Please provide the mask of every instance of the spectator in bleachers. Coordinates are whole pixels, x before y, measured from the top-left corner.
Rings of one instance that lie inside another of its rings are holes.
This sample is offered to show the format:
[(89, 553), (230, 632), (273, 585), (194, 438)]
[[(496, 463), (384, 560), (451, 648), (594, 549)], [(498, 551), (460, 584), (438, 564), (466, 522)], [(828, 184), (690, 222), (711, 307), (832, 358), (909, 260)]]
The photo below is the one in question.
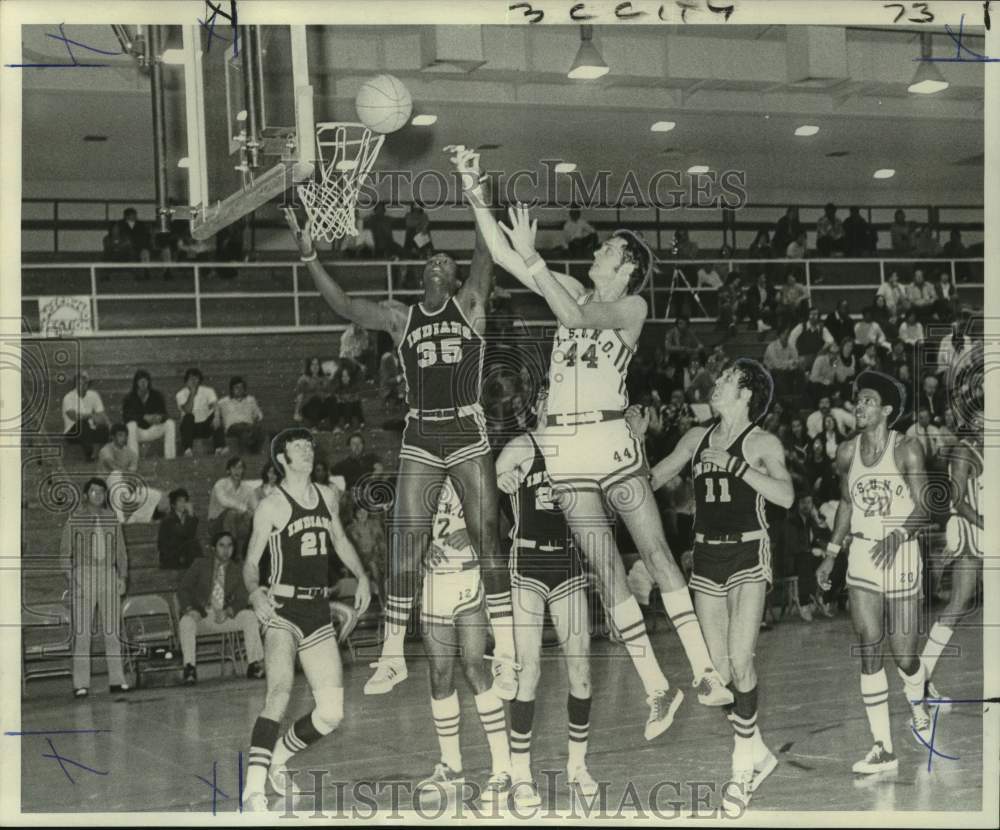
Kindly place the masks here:
[(330, 485), (330, 473), (329, 468), (325, 462), (316, 458), (311, 476), (312, 481), (317, 484)]
[(822, 430), (819, 436), (822, 440), (827, 457), (832, 461), (836, 458), (837, 448), (846, 438), (845, 434), (839, 427), (836, 419), (831, 413), (824, 416), (822, 423)]
[(398, 406), (405, 402), (406, 393), (403, 374), (396, 353), (387, 350), (381, 357), (379, 369), (380, 396), (383, 403), (386, 408)]
[(121, 653), (121, 597), (126, 593), (129, 564), (122, 526), (108, 504), (108, 487), (101, 478), (91, 478), (83, 486), (81, 503), (69, 517), (63, 529), (60, 545), (60, 568), (67, 575), (74, 636), (72, 671), (74, 697), (79, 699), (88, 696), (91, 671), (91, 653), (90, 644), (96, 606), (100, 608), (100, 622), (98, 629), (103, 632), (108, 679), (112, 694), (131, 690), (125, 681)]
[(181, 616), (177, 627), (183, 660), (183, 682), (187, 685), (195, 685), (197, 681), (196, 661), (198, 637), (242, 632), (248, 661), (247, 678), (259, 679), (264, 677), (263, 660), (264, 653), (260, 635), (260, 627), (255, 612), (249, 608), (249, 599), (243, 580), (241, 567), (233, 561), (235, 541), (231, 533), (222, 531), (213, 536), (212, 543), (213, 556), (196, 559), (181, 577), (177, 592)]
[(378, 593), (384, 597), (384, 579), (387, 566), (387, 552), (386, 531), (382, 512), (372, 513), (364, 504), (354, 501), (352, 520), (345, 529), (355, 547), (365, 569)]
[(849, 310), (849, 304), (847, 300), (841, 300), (835, 309), (828, 314), (824, 321), (824, 325), (836, 342), (841, 342), (845, 336), (853, 335), (854, 327), (854, 322)]
[(414, 201), (405, 217), (405, 227), (404, 246), (407, 256), (414, 258), (424, 258), (428, 257), (433, 248), (433, 243), (429, 218), (421, 205)]
[(880, 285), (876, 292), (876, 297), (883, 297), (887, 308), (890, 313), (897, 314), (905, 313), (909, 306), (905, 288), (900, 281), (898, 272), (892, 271), (886, 281)]
[(184, 570), (197, 558), (202, 555), (201, 542), (198, 534), (199, 520), (195, 514), (188, 491), (182, 487), (169, 492), (170, 511), (160, 519), (158, 531), (158, 543), (159, 565), (160, 569)]
[[(941, 255), (950, 259), (962, 259), (971, 256), (969, 251), (964, 244), (961, 237), (961, 231), (957, 228), (952, 228), (949, 237), (949, 241), (943, 246)], [(958, 262), (954, 264), (956, 280), (961, 281), (967, 280), (969, 276), (968, 263)]]
[(98, 392), (92, 388), (89, 373), (81, 370), (74, 378), (74, 387), (62, 397), (63, 432), (67, 444), (80, 446), (87, 461), (94, 461), (94, 449), (108, 441), (110, 424), (104, 408), (103, 402)]
[(715, 379), (709, 369), (705, 366), (703, 353), (696, 353), (690, 357), (688, 364), (684, 371), (684, 390), (687, 401), (694, 403), (707, 403), (715, 383)]
[(910, 308), (917, 312), (917, 319), (926, 323), (934, 313), (934, 305), (937, 301), (937, 292), (931, 284), (924, 279), (924, 272), (918, 269), (913, 272), (913, 281), (906, 288), (906, 297)]
[(858, 371), (858, 362), (855, 353), (853, 336), (845, 336), (840, 342), (837, 362), (835, 366), (836, 388), (843, 397), (850, 397), (853, 381)]
[(911, 238), (911, 233), (910, 224), (907, 222), (904, 210), (896, 210), (894, 216), (894, 221), (890, 228), (891, 240), (891, 245), (894, 256), (910, 256), (913, 252), (913, 242)]
[(229, 394), (218, 401), (216, 417), (220, 428), (228, 441), (232, 441), (236, 445), (237, 451), (253, 454), (259, 452), (264, 439), (263, 414), (254, 396), (247, 393), (245, 380), (240, 376), (233, 376), (229, 382)]
[(691, 260), (697, 258), (699, 250), (698, 244), (694, 241), (690, 239), (689, 232), (686, 228), (678, 228), (675, 232), (671, 248), (671, 255), (682, 260)]
[(950, 273), (942, 270), (936, 285), (937, 299), (934, 306), (934, 313), (938, 320), (949, 321), (954, 317), (954, 311), (957, 300), (957, 291), (951, 279)]
[(817, 403), (821, 399), (830, 396), (838, 385), (836, 368), (839, 363), (839, 347), (834, 343), (825, 345), (816, 356), (811, 365), (807, 385), (810, 402)]
[(768, 232), (765, 228), (757, 231), (747, 251), (747, 257), (751, 259), (769, 259), (773, 256), (771, 240)]
[(349, 453), (347, 457), (334, 464), (331, 469), (332, 475), (338, 475), (343, 477), (345, 481), (347, 492), (353, 492), (355, 486), (361, 478), (372, 473), (374, 465), (377, 460), (376, 456), (366, 452), (366, 445), (364, 436), (356, 432), (349, 437), (348, 444)]
[(776, 256), (784, 256), (790, 243), (798, 239), (803, 230), (799, 218), (798, 207), (790, 206), (776, 224), (771, 243), (772, 250)]
[(789, 340), (790, 329), (786, 323), (780, 329), (777, 337), (769, 343), (764, 352), (763, 359), (763, 364), (773, 377), (775, 396), (782, 397), (793, 393), (797, 382), (801, 381), (802, 373), (799, 357), (796, 347)]
[(931, 414), (932, 423), (936, 425), (943, 423), (946, 407), (946, 391), (941, 386), (938, 376), (928, 373), (923, 380), (920, 393), (913, 407), (918, 411), (922, 407), (927, 409)]
[(776, 538), (778, 559), (782, 564), (784, 573), (790, 577), (797, 577), (797, 596), (793, 598), (803, 621), (811, 622), (817, 607), (815, 571), (819, 563), (822, 550), (816, 543), (816, 516), (811, 492), (804, 489), (796, 493), (796, 509), (788, 510)]
[(923, 449), (926, 465), (929, 470), (935, 469), (938, 465), (942, 443), (939, 427), (932, 423), (931, 411), (926, 406), (921, 406), (917, 411), (917, 420), (906, 432), (907, 436), (918, 440)]
[(586, 220), (581, 217), (581, 211), (577, 208), (570, 208), (569, 217), (562, 227), (562, 243), (568, 257), (575, 259), (584, 259), (590, 257), (598, 245), (598, 236), (596, 231)]
[(843, 221), (844, 243), (844, 249), (847, 257), (861, 257), (874, 255), (877, 248), (877, 235), (870, 225), (861, 215), (859, 207), (851, 207), (847, 218)]
[(218, 400), (214, 388), (202, 384), (203, 376), (198, 368), (190, 368), (185, 373), (184, 384), (175, 396), (180, 415), (181, 448), (185, 456), (193, 456), (193, 442), (197, 439), (211, 439), (217, 453), (222, 453), (224, 445), (224, 438), (221, 431), (215, 425)]
[(810, 307), (805, 321), (797, 324), (792, 329), (789, 336), (789, 342), (795, 346), (799, 354), (803, 370), (808, 372), (815, 357), (824, 346), (836, 342), (830, 332), (820, 321), (819, 310), (814, 307)]
[(334, 433), (346, 429), (357, 430), (366, 428), (360, 396), (362, 382), (360, 376), (346, 360), (339, 365), (331, 380), (331, 395), (336, 401), (336, 422), (334, 428)]
[(762, 272), (758, 275), (755, 285), (747, 292), (746, 303), (746, 316), (753, 322), (756, 330), (762, 332), (769, 330), (775, 325), (776, 301), (775, 290), (768, 280), (766, 273)]
[(906, 344), (915, 345), (924, 341), (925, 336), (923, 324), (917, 319), (916, 310), (910, 309), (907, 313), (905, 321), (900, 325), (898, 335), (898, 340)]
[(859, 360), (859, 366), (862, 371), (869, 369), (876, 371), (882, 371), (883, 367), (882, 355), (876, 344), (870, 343), (864, 347)]
[(930, 225), (925, 224), (917, 226), (911, 237), (914, 249), (914, 255), (920, 257), (936, 257), (939, 252), (939, 246)]
[(703, 348), (703, 344), (691, 328), (688, 315), (682, 314), (677, 317), (674, 325), (667, 332), (664, 342), (664, 349), (670, 359), (683, 363), (690, 356)]
[(745, 293), (741, 274), (737, 271), (730, 271), (724, 283), (717, 293), (718, 310), (717, 329), (735, 333), (737, 324), (741, 316), (741, 310), (744, 304)]
[(962, 319), (954, 321), (951, 325), (951, 331), (942, 338), (938, 348), (936, 372), (944, 380), (949, 379), (956, 366), (965, 360), (975, 347), (975, 342), (964, 332), (968, 329), (971, 316), (971, 309), (965, 308)]
[(824, 214), (818, 219), (816, 227), (817, 240), (816, 245), (820, 257), (843, 256), (846, 244), (846, 238), (843, 223), (837, 216), (837, 207), (832, 203), (827, 203), (824, 208)]
[(128, 445), (138, 457), (140, 450), (138, 445), (164, 439), (164, 459), (176, 458), (176, 422), (169, 418), (164, 397), (158, 390), (152, 387), (150, 373), (143, 369), (138, 369), (134, 375), (131, 390), (124, 400), (122, 407), (123, 420), (128, 432)]
[(882, 328), (874, 318), (874, 309), (869, 306), (862, 311), (862, 319), (854, 325), (854, 340), (856, 349), (862, 350), (870, 344), (876, 345), (887, 352), (891, 351), (891, 346)]
[(351, 369), (358, 375), (359, 379), (363, 379), (371, 375), (371, 365), (374, 354), (371, 345), (369, 332), (355, 323), (350, 322), (341, 336), (339, 348), (339, 359), (342, 364), (346, 361)]
[(264, 465), (261, 472), (261, 484), (255, 489), (253, 497), (252, 510), (255, 511), (257, 506), (268, 496), (278, 491), (281, 477), (280, 469), (269, 459)]
[(903, 363), (912, 364), (913, 356), (913, 351), (912, 344), (906, 342), (900, 339), (896, 339), (892, 344), (892, 348), (889, 359), (889, 363), (893, 366)]
[(303, 373), (296, 382), (295, 406), (293, 418), (306, 424), (310, 428), (316, 428), (327, 415), (328, 381), (322, 370), (320, 358), (315, 356), (306, 359)]
[(807, 255), (807, 236), (806, 231), (802, 230), (797, 235), (786, 247), (784, 254), (786, 259), (793, 260), (798, 260), (805, 259)]
[(379, 259), (389, 259), (401, 257), (403, 250), (396, 242), (393, 233), (393, 219), (386, 214), (386, 208), (384, 203), (378, 201), (374, 206), (372, 213), (365, 219), (365, 226), (370, 231), (372, 240), (372, 254)]
[(817, 409), (808, 416), (806, 423), (807, 431), (811, 439), (819, 436), (823, 428), (823, 419), (828, 415), (833, 415), (837, 423), (838, 429), (845, 434), (852, 432), (855, 425), (855, 418), (842, 407), (833, 407), (831, 397), (825, 397), (818, 400)]
[(723, 280), (716, 269), (715, 265), (711, 263), (706, 263), (698, 267), (697, 274), (697, 280), (696, 287), (700, 288), (704, 287), (710, 289), (717, 290), (723, 287)]
[(123, 523), (146, 523), (154, 520), (156, 511), (164, 497), (162, 492), (150, 486), (138, 473), (139, 456), (127, 444), (128, 432), (123, 424), (114, 424), (110, 431), (111, 439), (98, 453), (98, 472), (105, 475), (109, 493), (109, 502), (119, 521)]
[(227, 475), (217, 480), (211, 491), (208, 515), (209, 529), (213, 535), (221, 531), (226, 531), (232, 534), (235, 544), (235, 555), (239, 558), (243, 557), (250, 534), (253, 516), (254, 490), (250, 483), (244, 480), (245, 464), (239, 457), (232, 457), (226, 464)]
[(124, 210), (122, 219), (112, 224), (105, 240), (105, 253), (111, 262), (150, 262), (152, 246), (151, 232), (147, 224), (138, 220), (136, 209), (130, 207)]
[(793, 456), (799, 465), (804, 465), (809, 457), (811, 440), (806, 430), (804, 421), (800, 416), (796, 416), (791, 419), (788, 432), (788, 446)]
[(839, 500), (840, 494), (840, 485), (839, 478), (832, 460), (827, 453), (825, 439), (822, 435), (818, 434), (811, 440), (809, 454), (805, 464), (807, 481), (814, 496), (815, 502), (821, 503), (833, 499)]
[(802, 319), (803, 313), (808, 304), (808, 292), (806, 286), (798, 282), (796, 273), (790, 270), (786, 275), (785, 281), (781, 288), (781, 293), (778, 312), (779, 320), (784, 319), (793, 325)]

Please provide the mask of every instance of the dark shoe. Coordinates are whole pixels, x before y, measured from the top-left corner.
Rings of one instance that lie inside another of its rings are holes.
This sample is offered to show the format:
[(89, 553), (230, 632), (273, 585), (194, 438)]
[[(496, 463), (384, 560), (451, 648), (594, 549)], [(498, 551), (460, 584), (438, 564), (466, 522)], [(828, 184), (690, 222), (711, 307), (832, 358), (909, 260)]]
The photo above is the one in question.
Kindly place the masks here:
[(247, 671), (247, 677), (250, 679), (263, 679), (265, 676), (264, 668), (260, 661), (256, 661), (249, 664)]
[(197, 682), (196, 666), (189, 664), (185, 664), (183, 671), (183, 681), (185, 685), (195, 685)]
[(110, 693), (114, 694), (127, 693), (132, 691), (132, 687), (127, 684), (121, 684), (119, 685), (112, 685), (109, 687)]
[(75, 699), (81, 699), (87, 697), (89, 693), (89, 688), (76, 688), (73, 693)]

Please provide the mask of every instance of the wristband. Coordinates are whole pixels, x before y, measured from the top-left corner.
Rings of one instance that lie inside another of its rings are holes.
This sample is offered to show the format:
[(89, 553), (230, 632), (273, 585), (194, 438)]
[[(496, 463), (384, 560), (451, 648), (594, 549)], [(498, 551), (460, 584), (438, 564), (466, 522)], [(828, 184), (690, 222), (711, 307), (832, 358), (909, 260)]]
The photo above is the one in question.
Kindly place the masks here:
[(316, 260), (318, 256), (318, 253), (315, 249), (310, 256), (301, 256), (300, 258), (303, 263), (310, 262)]
[(742, 480), (749, 469), (749, 465), (744, 461), (732, 455), (727, 463), (726, 468), (729, 473)]
[(838, 545), (831, 542), (826, 544), (826, 558), (838, 556), (841, 551), (843, 545)]
[(533, 277), (548, 272), (548, 268), (546, 264), (537, 253), (534, 253), (526, 262), (529, 272)]

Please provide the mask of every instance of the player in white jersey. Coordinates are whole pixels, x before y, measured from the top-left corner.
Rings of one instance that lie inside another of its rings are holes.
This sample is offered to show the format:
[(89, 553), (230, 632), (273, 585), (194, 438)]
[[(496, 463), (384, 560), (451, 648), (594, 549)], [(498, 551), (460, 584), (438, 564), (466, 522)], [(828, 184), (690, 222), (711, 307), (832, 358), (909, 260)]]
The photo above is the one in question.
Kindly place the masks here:
[(441, 796), (444, 788), (463, 788), (464, 776), (459, 741), (460, 706), (454, 680), (455, 664), (460, 661), (463, 672), (475, 694), (475, 703), (490, 747), (492, 771), (480, 795), (484, 802), (506, 805), (511, 786), (510, 757), (503, 702), (491, 688), (491, 674), (484, 662), (488, 627), (484, 591), (479, 562), (470, 540), (461, 497), (454, 482), (447, 477), (439, 492), (430, 545), (424, 558), (424, 579), (421, 597), (421, 614), (424, 644), (430, 663), (431, 707), (442, 758), (432, 774), (415, 786), (418, 797)]
[(950, 702), (938, 692), (931, 680), (939, 658), (946, 649), (955, 629), (965, 617), (977, 611), (973, 601), (982, 567), (983, 553), (981, 536), (984, 527), (983, 504), (983, 412), (979, 410), (973, 414), (967, 435), (955, 447), (948, 449), (952, 499), (952, 510), (946, 526), (946, 544), (945, 553), (953, 557), (952, 588), (948, 603), (930, 630), (921, 658), (927, 680), (927, 701), (943, 709), (950, 709)]
[(852, 620), (859, 638), (862, 663), (861, 690), (874, 745), (865, 758), (852, 765), (855, 773), (870, 774), (898, 769), (890, 731), (888, 682), (883, 665), (882, 642), (887, 643), (894, 657), (912, 715), (909, 727), (919, 741), (931, 742), (931, 724), (924, 701), (924, 669), (918, 657), (918, 623), (922, 565), (917, 533), (927, 525), (923, 501), (926, 485), (923, 451), (919, 441), (891, 429), (905, 402), (905, 389), (892, 377), (867, 369), (855, 379), (855, 414), (858, 433), (838, 446), (835, 464), (841, 479), (841, 494), (827, 555), (817, 571), (817, 583), (826, 591), (835, 560), (850, 537), (847, 579)]
[(559, 322), (550, 363), (548, 412), (545, 436), (546, 464), (559, 503), (572, 531), (597, 576), (604, 601), (643, 682), (651, 712), (644, 733), (648, 740), (668, 729), (683, 695), (671, 690), (653, 652), (639, 606), (625, 584), (613, 578), (613, 561), (618, 555), (609, 511), (621, 515), (648, 569), (662, 592), (664, 605), (681, 639), (699, 690), (699, 700), (706, 705), (725, 705), (734, 699), (712, 664), (684, 579), (669, 550), (652, 490), (641, 443), (623, 418), (627, 403), (625, 382), (628, 366), (647, 316), (647, 305), (640, 293), (653, 272), (653, 254), (637, 234), (618, 230), (598, 248), (588, 274), (594, 286), (588, 289), (569, 275), (551, 272), (535, 250), (536, 222), (532, 222), (525, 207), (510, 208), (511, 228), (498, 224), (481, 196), (478, 155), (461, 147), (453, 160), (461, 174), (479, 229), (494, 260), (527, 287), (544, 297)]

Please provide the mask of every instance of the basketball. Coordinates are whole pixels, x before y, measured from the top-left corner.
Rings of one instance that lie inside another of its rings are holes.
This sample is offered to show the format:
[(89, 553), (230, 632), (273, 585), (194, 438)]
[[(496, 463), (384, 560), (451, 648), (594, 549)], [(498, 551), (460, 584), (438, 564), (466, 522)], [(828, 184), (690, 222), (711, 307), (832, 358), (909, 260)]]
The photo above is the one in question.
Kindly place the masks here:
[(361, 122), (374, 131), (381, 133), (388, 133), (396, 131), (406, 124), (412, 112), (412, 98), (406, 87), (394, 76), (383, 74), (370, 79), (363, 84), (356, 98), (356, 111)]

